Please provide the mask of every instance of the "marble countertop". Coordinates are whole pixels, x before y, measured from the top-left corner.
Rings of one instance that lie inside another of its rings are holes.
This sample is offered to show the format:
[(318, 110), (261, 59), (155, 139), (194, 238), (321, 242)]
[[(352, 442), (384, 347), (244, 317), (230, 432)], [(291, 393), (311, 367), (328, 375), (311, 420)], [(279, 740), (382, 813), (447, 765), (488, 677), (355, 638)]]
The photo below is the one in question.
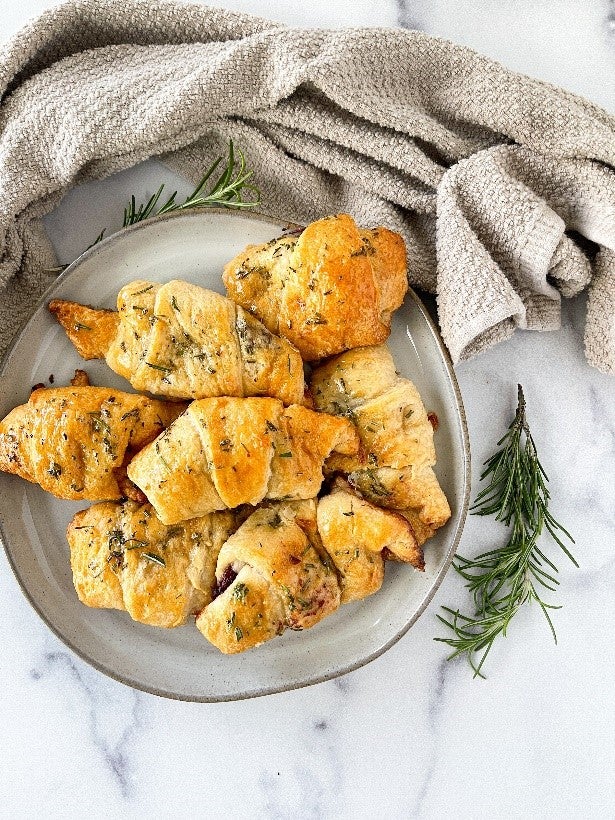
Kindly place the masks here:
[[(533, 430), (550, 477), (556, 514), (574, 533), (580, 570), (559, 559), (562, 609), (553, 614), (560, 643), (555, 647), (538, 607), (526, 607), (513, 622), (507, 639), (497, 643), (487, 665), (488, 680), (473, 680), (466, 662), (446, 662), (446, 648), (432, 640), (441, 631), (435, 615), (442, 604), (465, 608), (469, 598), (458, 576), (449, 574), (430, 607), (404, 639), (373, 663), (340, 679), (297, 691), (239, 703), (189, 704), (149, 696), (107, 679), (72, 655), (39, 620), (22, 595), (2, 553), (0, 559), (0, 673), (3, 689), (3, 716), (0, 737), (0, 817), (170, 817), (181, 816), (318, 820), (322, 818), (432, 818), (611, 817), (615, 806), (615, 654), (613, 646), (615, 616), (615, 380), (587, 367), (582, 350), (584, 299), (565, 303), (562, 330), (540, 336), (527, 332), (457, 368), (470, 428), (476, 491), (479, 468), (513, 412), (517, 380), (525, 386)], [(227, 0), (218, 4), (303, 26), (399, 25), (417, 28), (475, 47), (511, 67), (568, 87), (615, 111), (615, 9), (600, 0), (414, 0), (342, 0), (299, 4), (288, 0)], [(96, 185), (96, 212), (88, 190), (72, 193), (47, 223), (61, 254), (71, 259), (129, 191), (146, 191), (159, 179), (160, 169), (149, 163)], [(54, 4), (45, 0), (3, 0), (1, 36), (9, 36), (31, 16)], [(474, 555), (492, 545), (479, 518), (469, 518), (459, 552)]]

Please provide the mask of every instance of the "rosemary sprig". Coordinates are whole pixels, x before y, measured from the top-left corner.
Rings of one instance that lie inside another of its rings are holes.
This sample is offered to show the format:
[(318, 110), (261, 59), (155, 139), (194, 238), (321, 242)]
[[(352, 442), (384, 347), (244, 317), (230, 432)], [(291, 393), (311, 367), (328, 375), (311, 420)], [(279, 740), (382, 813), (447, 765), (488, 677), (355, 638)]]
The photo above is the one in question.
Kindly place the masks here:
[[(220, 175), (207, 193), (206, 186), (223, 161), (223, 157), (218, 157), (206, 172), (193, 192), (181, 203), (176, 202), (177, 190), (173, 193), (165, 203), (158, 208), (158, 204), (164, 188), (163, 183), (146, 203), (141, 203), (137, 209), (134, 194), (128, 207), (124, 209), (124, 228), (153, 216), (157, 216), (174, 211), (208, 207), (217, 207), (248, 208), (258, 206), (260, 199), (260, 193), (257, 187), (251, 183), (253, 171), (247, 168), (245, 157), (241, 150), (237, 151), (239, 159), (236, 158), (233, 143), (230, 139), (226, 163)], [(250, 191), (253, 195), (251, 199), (243, 200), (243, 191)]]
[[(159, 216), (173, 211), (212, 207), (237, 208), (253, 208), (260, 204), (260, 190), (252, 182), (254, 171), (248, 168), (244, 154), (240, 149), (235, 150), (232, 139), (230, 141), (226, 158), (219, 156), (207, 170), (193, 192), (182, 202), (176, 202), (177, 190), (162, 204), (159, 204), (165, 185), (161, 184), (156, 192), (144, 203), (137, 205), (135, 196), (132, 195), (129, 205), (124, 208), (122, 229), (155, 216)], [(106, 227), (85, 250), (88, 250), (101, 242), (107, 231)], [(222, 171), (212, 184), (211, 179), (219, 169), (224, 162)], [(60, 272), (68, 266), (64, 264), (48, 272)]]
[(454, 631), (456, 637), (436, 638), (454, 649), (449, 659), (465, 654), (468, 658), (476, 676), (484, 677), (481, 670), (496, 638), (501, 635), (505, 637), (510, 622), (523, 604), (536, 600), (544, 614), (556, 643), (558, 639), (548, 610), (561, 608), (545, 602), (541, 596), (541, 587), (554, 592), (559, 582), (555, 576), (558, 569), (537, 544), (544, 528), (572, 562), (579, 566), (562, 539), (574, 540), (548, 510), (550, 495), (547, 485), (548, 478), (540, 462), (526, 416), (526, 404), (522, 387), (518, 384), (518, 405), (514, 420), (498, 443), (499, 450), (485, 462), (481, 480), (489, 479), (489, 484), (480, 492), (471, 508), (472, 513), (478, 515), (495, 515), (495, 519), (512, 529), (506, 546), (483, 553), (472, 559), (457, 556), (452, 566), (466, 581), (473, 598), (476, 612), (473, 618), (444, 606), (449, 619), (438, 615), (439, 620)]

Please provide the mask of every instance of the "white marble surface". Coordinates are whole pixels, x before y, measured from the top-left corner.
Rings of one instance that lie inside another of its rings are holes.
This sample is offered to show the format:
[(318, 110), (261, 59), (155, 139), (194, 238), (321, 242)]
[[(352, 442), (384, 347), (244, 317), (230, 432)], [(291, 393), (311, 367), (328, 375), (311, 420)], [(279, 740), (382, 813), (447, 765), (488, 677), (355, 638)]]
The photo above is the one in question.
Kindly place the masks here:
[[(527, 332), (457, 369), (469, 419), (475, 474), (512, 412), (516, 381), (525, 385), (534, 431), (550, 476), (556, 511), (577, 538), (578, 571), (560, 559), (562, 609), (554, 614), (560, 644), (555, 648), (537, 608), (523, 612), (489, 658), (487, 681), (473, 680), (465, 663), (446, 663), (444, 647), (431, 639), (442, 632), (434, 616), (441, 604), (466, 607), (467, 596), (459, 579), (450, 573), (427, 612), (405, 638), (376, 662), (339, 680), (303, 690), (235, 704), (203, 705), (167, 701), (133, 691), (105, 678), (74, 657), (40, 622), (19, 591), (2, 553), (0, 559), (0, 671), (3, 703), (0, 739), (0, 817), (173, 817), (177, 816), (257, 818), (426, 818), (605, 817), (615, 814), (615, 653), (613, 649), (615, 626), (615, 381), (586, 367), (582, 354), (583, 299), (565, 305), (563, 330), (538, 337)], [(471, 45), (515, 68), (561, 84), (615, 110), (615, 37), (608, 4), (599, 0), (418, 0), (414, 3), (315, 0), (310, 4), (264, 0), (227, 0), (222, 4), (299, 25), (405, 24)], [(90, 191), (71, 196), (48, 223), (60, 250), (69, 259), (108, 221), (129, 190), (150, 191), (160, 170), (149, 164), (98, 185), (95, 212)], [(43, 0), (3, 0), (1, 36), (9, 36), (31, 15), (54, 4)], [(461, 553), (474, 554), (491, 544), (496, 531), (471, 517), (462, 538)]]

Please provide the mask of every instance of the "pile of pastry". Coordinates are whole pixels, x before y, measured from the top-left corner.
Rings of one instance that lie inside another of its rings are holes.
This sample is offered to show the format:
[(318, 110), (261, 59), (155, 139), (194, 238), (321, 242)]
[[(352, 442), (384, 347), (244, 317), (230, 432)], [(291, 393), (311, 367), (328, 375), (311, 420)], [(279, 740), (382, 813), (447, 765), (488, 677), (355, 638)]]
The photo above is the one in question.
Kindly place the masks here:
[(224, 653), (242, 652), (290, 629), (309, 628), (343, 604), (377, 592), (383, 581), (385, 560), (394, 559), (424, 569), (422, 545), (450, 516), (450, 508), (433, 471), (435, 418), (427, 413), (413, 383), (398, 376), (386, 345), (392, 312), (401, 305), (407, 289), (405, 250), (401, 237), (386, 229), (360, 230), (347, 214), (312, 222), (300, 235), (285, 235), (264, 245), (250, 246), (228, 263), (222, 276), (229, 298), (185, 282), (131, 281), (118, 294), (117, 312), (55, 300), (48, 305), (83, 359), (102, 358), (140, 393), (89, 385), (86, 374), (78, 370), (71, 386), (34, 389), (27, 404), (15, 408), (0, 424), (0, 468), (32, 481), (59, 498), (99, 502), (75, 515), (67, 530), (75, 588), (81, 601), (89, 606), (126, 610), (135, 621), (174, 628), (196, 615), (196, 627)]

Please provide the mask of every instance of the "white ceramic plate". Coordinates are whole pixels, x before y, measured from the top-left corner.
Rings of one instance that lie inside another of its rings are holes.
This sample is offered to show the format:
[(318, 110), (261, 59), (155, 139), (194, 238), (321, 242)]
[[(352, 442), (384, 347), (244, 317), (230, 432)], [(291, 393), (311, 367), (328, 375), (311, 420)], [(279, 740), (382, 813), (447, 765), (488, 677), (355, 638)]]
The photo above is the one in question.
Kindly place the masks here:
[[(389, 563), (383, 587), (375, 596), (345, 606), (309, 631), (289, 632), (257, 649), (237, 656), (224, 656), (206, 642), (192, 623), (169, 631), (134, 623), (127, 613), (86, 608), (78, 601), (72, 583), (65, 529), (72, 515), (85, 504), (58, 500), (18, 477), (0, 474), (0, 532), (10, 562), (23, 591), (44, 621), (73, 651), (101, 671), (125, 683), (156, 694), (185, 700), (210, 701), (239, 699), (300, 687), (341, 675), (374, 659), (402, 637), (427, 606), (450, 564), (467, 512), (469, 481), (469, 450), (463, 407), (453, 371), (436, 330), (419, 300), (411, 293), (395, 316), (389, 343), (399, 372), (415, 381), (428, 409), (436, 412), (441, 424), (436, 436), (438, 459), (436, 471), (452, 507), (452, 518), (427, 545), (425, 574), (407, 565)], [(144, 222), (110, 238), (84, 254), (58, 278), (8, 352), (0, 372), (0, 418), (16, 405), (27, 401), (31, 386), (48, 380), (52, 373), (56, 385), (67, 385), (76, 367), (86, 367), (93, 383), (131, 391), (132, 387), (100, 361), (84, 364), (45, 307), (51, 297), (113, 308), (119, 288), (136, 278), (162, 282), (177, 277), (222, 292), (221, 272), (224, 264), (247, 244), (264, 242), (282, 233), (282, 225), (257, 216), (211, 211), (190, 213)]]

